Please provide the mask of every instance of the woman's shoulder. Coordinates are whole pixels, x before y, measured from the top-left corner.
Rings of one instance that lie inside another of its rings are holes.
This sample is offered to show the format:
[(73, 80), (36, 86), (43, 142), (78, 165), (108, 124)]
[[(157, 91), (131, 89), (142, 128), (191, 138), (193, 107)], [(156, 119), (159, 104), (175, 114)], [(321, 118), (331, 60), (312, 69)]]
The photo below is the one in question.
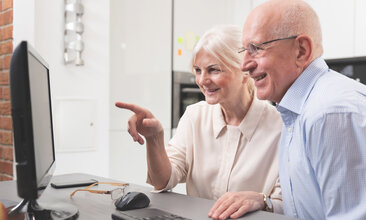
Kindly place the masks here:
[(188, 105), (184, 113), (185, 116), (190, 118), (194, 120), (209, 120), (216, 117), (213, 117), (213, 115), (216, 115), (219, 111), (220, 113), (220, 105), (218, 104), (214, 104), (216, 105), (209, 104), (205, 101), (201, 101), (194, 104)]
[(277, 110), (275, 106), (272, 105), (269, 101), (263, 100), (258, 100), (260, 103), (261, 101), (263, 106), (264, 104), (264, 112), (263, 119), (265, 123), (268, 122), (266, 123), (270, 122), (271, 124), (275, 124), (279, 126), (282, 126), (282, 119), (280, 114)]

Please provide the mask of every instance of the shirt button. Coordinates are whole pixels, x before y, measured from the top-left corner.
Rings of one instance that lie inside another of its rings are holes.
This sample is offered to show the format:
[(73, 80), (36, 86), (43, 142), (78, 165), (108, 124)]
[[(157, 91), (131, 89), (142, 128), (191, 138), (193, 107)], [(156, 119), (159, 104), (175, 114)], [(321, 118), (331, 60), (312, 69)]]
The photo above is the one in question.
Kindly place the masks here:
[(290, 134), (292, 132), (292, 128), (288, 127), (290, 128), (287, 129)]

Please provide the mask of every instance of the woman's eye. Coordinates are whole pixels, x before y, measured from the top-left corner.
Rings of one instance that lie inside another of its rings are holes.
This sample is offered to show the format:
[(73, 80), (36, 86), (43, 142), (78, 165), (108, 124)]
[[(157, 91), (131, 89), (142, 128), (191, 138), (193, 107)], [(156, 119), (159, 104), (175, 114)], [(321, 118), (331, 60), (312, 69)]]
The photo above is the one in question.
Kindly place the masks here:
[(222, 71), (219, 69), (214, 68), (210, 68), (209, 71), (211, 73), (218, 73)]
[(196, 74), (197, 74), (201, 72), (201, 70), (197, 68), (195, 69), (194, 70)]

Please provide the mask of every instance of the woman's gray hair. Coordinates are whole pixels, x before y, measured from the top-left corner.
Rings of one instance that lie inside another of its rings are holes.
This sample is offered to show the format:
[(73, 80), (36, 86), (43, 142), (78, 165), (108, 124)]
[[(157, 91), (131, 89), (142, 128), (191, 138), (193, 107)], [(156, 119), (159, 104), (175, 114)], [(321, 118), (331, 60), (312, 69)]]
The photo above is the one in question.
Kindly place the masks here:
[[(191, 64), (192, 72), (193, 70), (193, 66), (195, 62), (196, 56), (199, 51), (204, 50), (209, 53), (213, 56), (223, 65), (228, 69), (233, 72), (241, 72), (240, 65), (243, 59), (243, 53), (238, 53), (238, 49), (242, 46), (241, 42), (242, 32), (240, 27), (233, 25), (224, 25), (220, 26), (216, 26), (205, 32), (201, 38), (197, 42), (193, 50)], [(250, 78), (247, 84), (248, 89), (250, 94), (253, 96), (255, 91), (253, 80)]]

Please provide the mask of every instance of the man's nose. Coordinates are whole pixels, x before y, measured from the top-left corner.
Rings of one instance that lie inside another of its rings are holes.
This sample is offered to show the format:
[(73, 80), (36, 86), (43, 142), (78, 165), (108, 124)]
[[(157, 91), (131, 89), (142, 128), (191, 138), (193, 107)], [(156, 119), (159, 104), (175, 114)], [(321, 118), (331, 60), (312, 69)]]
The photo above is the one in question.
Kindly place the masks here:
[(241, 70), (244, 72), (249, 72), (249, 73), (253, 72), (253, 70), (257, 67), (257, 63), (253, 58), (248, 52), (249, 51), (245, 51), (244, 54), (243, 61), (241, 65)]

